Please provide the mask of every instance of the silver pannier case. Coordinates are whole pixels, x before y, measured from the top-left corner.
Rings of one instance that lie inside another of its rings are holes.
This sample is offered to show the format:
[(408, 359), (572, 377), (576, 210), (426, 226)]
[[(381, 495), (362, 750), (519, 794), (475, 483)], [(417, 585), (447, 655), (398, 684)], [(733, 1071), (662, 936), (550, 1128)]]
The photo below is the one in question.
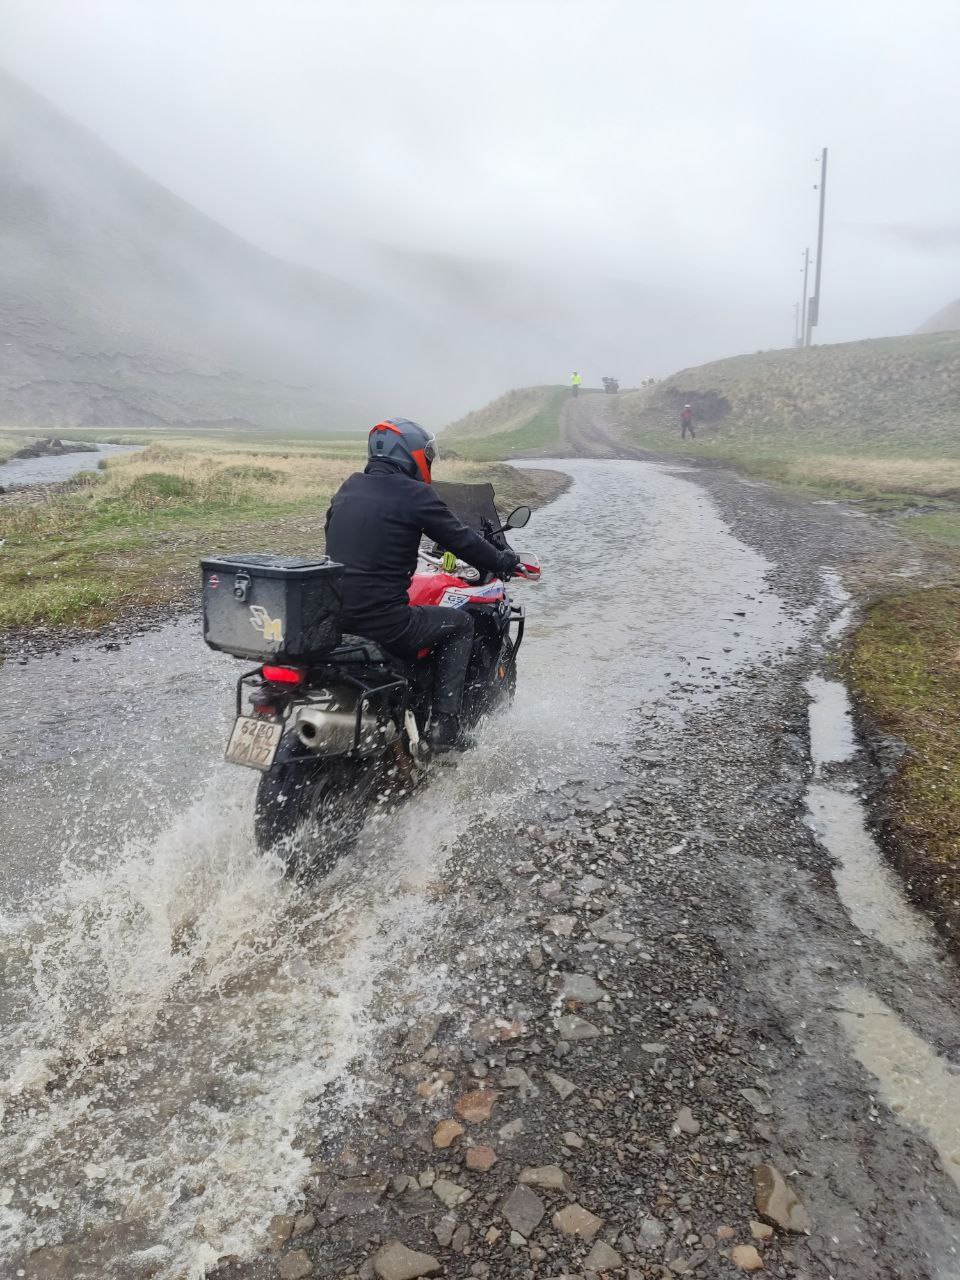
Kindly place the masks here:
[(326, 557), (312, 559), (264, 554), (246, 554), (201, 559), (204, 639), (209, 647), (238, 657), (262, 661), (301, 663), (317, 658), (335, 648), (341, 641), (342, 580), (344, 567)]

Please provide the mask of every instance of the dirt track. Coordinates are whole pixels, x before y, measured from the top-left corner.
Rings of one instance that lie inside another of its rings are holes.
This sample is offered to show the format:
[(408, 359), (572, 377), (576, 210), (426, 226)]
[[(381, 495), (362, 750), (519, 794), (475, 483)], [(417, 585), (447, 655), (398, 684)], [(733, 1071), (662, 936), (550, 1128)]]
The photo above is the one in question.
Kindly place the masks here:
[[(960, 1274), (960, 1092), (949, 1076), (960, 1045), (956, 969), (893, 886), (889, 915), (870, 916), (886, 885), (882, 864), (858, 866), (838, 897), (834, 859), (812, 835), (808, 794), (815, 772), (844, 793), (869, 794), (883, 779), (867, 750), (816, 768), (811, 761), (808, 678), (829, 671), (830, 621), (838, 634), (848, 609), (841, 582), (860, 600), (896, 575), (923, 572), (913, 547), (852, 511), (785, 496), (713, 469), (693, 473), (738, 536), (769, 559), (768, 584), (804, 624), (795, 646), (736, 680), (717, 704), (672, 724), (671, 708), (708, 664), (698, 658), (707, 637), (691, 631), (688, 649), (676, 655), (672, 687), (647, 712), (647, 730), (624, 745), (629, 781), (607, 791), (549, 794), (509, 834), (479, 829), (456, 849), (444, 877), (454, 896), (448, 928), (432, 944), (456, 977), (445, 1013), (418, 1020), (383, 1065), (394, 1075), (381, 1107), (318, 1152), (316, 1193), (305, 1200), (317, 1223), (302, 1239), (318, 1275), (373, 1276), (381, 1242), (395, 1238), (430, 1255), (452, 1276), (733, 1275), (762, 1263), (763, 1275), (860, 1280), (952, 1280)], [(605, 397), (584, 395), (567, 403), (561, 426), (571, 451), (596, 457), (639, 456), (618, 441)], [(764, 1164), (785, 1174), (809, 1215), (809, 1235), (758, 1209), (755, 1183)], [(588, 1240), (567, 1234), (557, 1212), (571, 1201), (589, 1210)], [(480, 1088), (490, 1119), (464, 1119), (464, 1099)], [(267, 1261), (237, 1274), (273, 1276)], [(841, 843), (858, 835), (842, 825), (831, 833)]]
[[(548, 565), (542, 599), (532, 596), (518, 707), (489, 746), (438, 783), (406, 818), (409, 844), (370, 852), (353, 897), (350, 877), (270, 908), (303, 934), (303, 979), (295, 946), (265, 988), (260, 976), (275, 944), (247, 920), (242, 948), (257, 955), (256, 1008), (274, 986), (284, 993), (284, 1021), (239, 1054), (247, 1080), (233, 1124), (248, 1123), (250, 1093), (263, 1097), (262, 1132), (271, 1133), (274, 1080), (298, 1065), (276, 1054), (333, 1010), (348, 1010), (366, 950), (384, 933), (398, 938), (359, 1009), (362, 1054), (331, 1040), (321, 1055), (334, 1065), (283, 1134), (293, 1148), (251, 1185), (228, 1145), (178, 1154), (186, 1168), (163, 1245), (186, 1223), (194, 1242), (212, 1241), (238, 1187), (260, 1205), (262, 1228), (247, 1210), (242, 1262), (224, 1262), (216, 1274), (253, 1280), (341, 1277), (626, 1275), (631, 1280), (758, 1273), (810, 1280), (955, 1280), (960, 1274), (960, 1021), (956, 968), (871, 850), (859, 804), (882, 776), (852, 733), (830, 666), (830, 648), (855, 596), (894, 573), (918, 573), (914, 549), (848, 510), (781, 496), (722, 471), (681, 473), (602, 461), (570, 464), (574, 488), (538, 518)], [(160, 1254), (125, 1243), (139, 1229), (132, 1208), (118, 1225), (114, 1203), (98, 1227), (16, 1258), (28, 1278), (174, 1275)], [(602, 396), (581, 396), (564, 415), (567, 439), (613, 450)], [(166, 1101), (171, 1116), (225, 1103), (237, 1071), (230, 1056), (192, 1106)], [(162, 1057), (164, 1046), (129, 1033), (118, 1088), (136, 1088), (137, 1056)], [(222, 1049), (202, 1038), (226, 1016), (211, 1009), (191, 1025), (190, 1054), (201, 1061)], [(193, 996), (177, 987), (168, 995), (170, 1027), (179, 1027)], [(308, 1169), (294, 1197), (281, 1196), (295, 1150)], [(770, 1202), (763, 1189), (783, 1177), (801, 1205)], [(338, 932), (308, 913), (330, 899)], [(243, 972), (223, 983), (226, 1005), (245, 989)], [(351, 916), (364, 920), (363, 947), (350, 940)], [(54, 1145), (58, 1170), (75, 1157)]]

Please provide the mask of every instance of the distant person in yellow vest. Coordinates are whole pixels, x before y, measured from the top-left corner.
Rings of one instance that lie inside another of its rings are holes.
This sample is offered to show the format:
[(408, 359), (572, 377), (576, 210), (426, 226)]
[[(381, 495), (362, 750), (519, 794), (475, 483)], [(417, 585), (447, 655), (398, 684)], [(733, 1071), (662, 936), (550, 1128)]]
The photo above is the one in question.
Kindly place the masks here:
[(574, 371), (571, 375), (571, 391), (574, 396), (578, 395), (580, 386), (582, 382), (582, 378), (578, 371)]

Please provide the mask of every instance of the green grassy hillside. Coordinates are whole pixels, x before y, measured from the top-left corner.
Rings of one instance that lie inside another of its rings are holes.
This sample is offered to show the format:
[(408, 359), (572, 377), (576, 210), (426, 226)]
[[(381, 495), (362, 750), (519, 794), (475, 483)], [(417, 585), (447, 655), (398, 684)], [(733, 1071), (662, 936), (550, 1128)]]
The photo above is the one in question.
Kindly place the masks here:
[(558, 424), (560, 409), (568, 393), (564, 387), (538, 386), (507, 392), (483, 408), (472, 412), (444, 429), (441, 443), (463, 457), (480, 460), (499, 459), (521, 455), (532, 456), (538, 454), (549, 455), (555, 451), (559, 438)]
[(859, 457), (930, 458), (960, 457), (960, 333), (938, 333), (839, 344), (829, 347), (762, 352), (681, 371), (647, 389), (620, 397), (621, 421), (628, 436), (648, 445), (675, 444), (681, 407), (690, 402), (705, 440), (725, 452), (754, 450), (787, 454), (854, 454)]

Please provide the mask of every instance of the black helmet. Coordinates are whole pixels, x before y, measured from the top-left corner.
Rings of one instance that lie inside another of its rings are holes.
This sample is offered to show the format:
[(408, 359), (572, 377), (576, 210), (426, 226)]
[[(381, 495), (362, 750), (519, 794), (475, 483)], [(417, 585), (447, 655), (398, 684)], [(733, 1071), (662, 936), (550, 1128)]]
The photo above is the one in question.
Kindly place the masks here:
[(380, 422), (371, 429), (368, 439), (368, 455), (371, 460), (381, 458), (396, 462), (405, 473), (413, 478), (419, 478), (427, 483), (431, 483), (431, 467), (437, 455), (435, 436), (419, 424), (403, 418), (392, 418)]

